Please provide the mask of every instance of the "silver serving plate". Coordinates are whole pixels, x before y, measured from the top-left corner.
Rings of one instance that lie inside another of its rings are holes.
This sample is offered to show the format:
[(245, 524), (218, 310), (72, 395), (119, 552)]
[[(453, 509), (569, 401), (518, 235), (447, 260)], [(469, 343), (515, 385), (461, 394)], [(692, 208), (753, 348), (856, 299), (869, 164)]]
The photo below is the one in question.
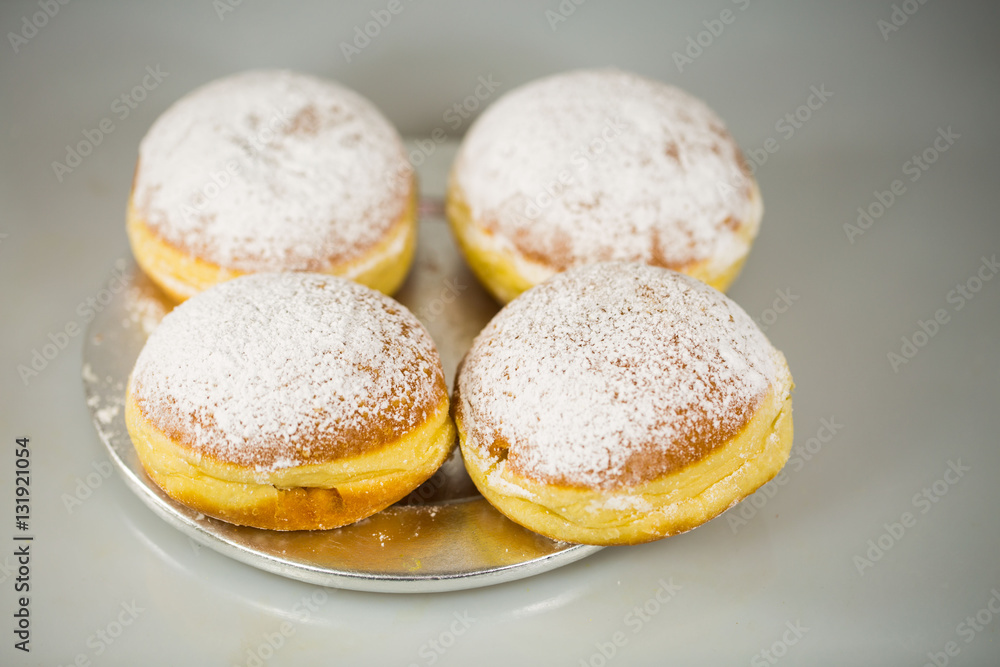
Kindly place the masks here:
[[(126, 269), (127, 287), (91, 322), (83, 348), (83, 381), (95, 427), (127, 485), (159, 516), (192, 539), (238, 561), (280, 575), (318, 585), (365, 591), (419, 593), (473, 588), (510, 581), (542, 573), (595, 553), (600, 547), (567, 544), (542, 537), (508, 520), (484, 500), (467, 476), (458, 448), (439, 472), (399, 503), (356, 524), (328, 531), (279, 532), (237, 526), (205, 516), (169, 498), (143, 471), (123, 421), (126, 380), (149, 334), (172, 304), (133, 264)], [(499, 308), (489, 295), (480, 287), (459, 256), (440, 212), (440, 202), (428, 201), (423, 207), (417, 255), (410, 276), (396, 297), (419, 317), (436, 341), (449, 379), (454, 377), (456, 366), (476, 335)]]

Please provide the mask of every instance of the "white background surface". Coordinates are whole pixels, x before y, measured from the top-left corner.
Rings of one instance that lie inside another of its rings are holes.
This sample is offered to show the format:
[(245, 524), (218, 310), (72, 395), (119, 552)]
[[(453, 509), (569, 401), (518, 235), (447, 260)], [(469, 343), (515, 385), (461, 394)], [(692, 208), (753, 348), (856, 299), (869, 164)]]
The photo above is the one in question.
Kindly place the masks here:
[[(32, 449), (32, 653), (13, 650), (13, 579), (0, 570), (0, 664), (133, 664), (242, 665), (288, 622), (282, 644), (263, 665), (385, 665), (602, 664), (598, 645), (624, 638), (608, 664), (769, 664), (759, 653), (774, 647), (781, 664), (923, 664), (954, 640), (952, 665), (1000, 665), (1000, 614), (980, 612), (981, 631), (960, 623), (984, 609), (1000, 583), (1000, 550), (997, 431), (1000, 424), (1000, 278), (987, 283), (959, 311), (947, 295), (1000, 249), (997, 213), (1000, 89), (997, 4), (930, 1), (885, 40), (877, 25), (894, 11), (890, 2), (629, 3), (588, 0), (552, 30), (545, 14), (559, 3), (438, 3), (404, 0), (404, 10), (349, 64), (339, 48), (385, 1), (320, 6), (247, 0), (221, 18), (208, 0), (188, 3), (69, 3), (15, 53), (7, 36), (39, 9), (35, 2), (8, 2), (0, 12), (0, 267), (3, 340), (0, 364), (0, 489), (0, 564), (13, 549), (13, 440), (29, 435)], [(640, 547), (611, 549), (549, 574), (487, 589), (440, 595), (394, 596), (329, 590), (316, 612), (295, 615), (296, 604), (321, 590), (254, 570), (201, 548), (161, 522), (112, 476), (70, 513), (63, 502), (106, 456), (91, 425), (80, 385), (80, 336), (25, 385), (16, 369), (70, 322), (84, 323), (77, 306), (106, 286), (115, 260), (128, 254), (123, 217), (138, 141), (169, 103), (205, 81), (248, 67), (286, 66), (335, 78), (372, 99), (407, 136), (423, 136), (448, 125), (443, 114), (491, 73), (505, 90), (552, 71), (612, 64), (675, 83), (707, 100), (748, 152), (774, 137), (779, 148), (757, 172), (766, 207), (762, 233), (731, 295), (753, 316), (760, 317), (783, 289), (797, 298), (767, 331), (795, 374), (796, 458), (829, 418), (844, 426), (807, 461), (794, 467), (744, 526), (727, 514), (688, 534)], [(50, 164), (107, 116), (116, 129), (61, 183)], [(864, 234), (849, 242), (843, 227), (897, 178), (907, 190)], [(940, 308), (951, 318), (897, 373), (886, 358)], [(735, 19), (681, 72), (671, 56), (728, 7)], [(157, 64), (170, 75), (122, 120), (110, 106)], [(948, 126), (961, 137), (915, 182), (902, 170)], [(855, 561), (906, 511), (917, 521), (862, 575)], [(821, 85), (834, 95), (789, 137), (775, 125)], [(971, 468), (932, 505), (913, 499), (958, 461)], [(96, 638), (132, 602), (143, 610), (110, 645)], [(666, 604), (649, 602), (664, 579), (682, 587)], [(780, 645), (788, 622), (808, 629), (795, 644)], [(475, 620), (461, 635), (449, 636), (456, 613)], [(646, 604), (657, 613), (641, 618), (633, 610)], [(452, 645), (438, 653), (429, 642)]]

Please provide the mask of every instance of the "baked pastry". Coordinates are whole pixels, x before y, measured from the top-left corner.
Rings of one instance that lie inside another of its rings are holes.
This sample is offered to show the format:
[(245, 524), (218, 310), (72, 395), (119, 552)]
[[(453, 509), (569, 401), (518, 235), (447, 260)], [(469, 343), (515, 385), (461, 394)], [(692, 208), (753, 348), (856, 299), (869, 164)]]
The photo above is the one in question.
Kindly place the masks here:
[(207, 515), (237, 524), (277, 530), (329, 529), (357, 521), (399, 500), (433, 474), (453, 449), (455, 432), (449, 414), (449, 397), (438, 353), (426, 330), (408, 310), (385, 295), (343, 278), (311, 273), (259, 274), (241, 277), (216, 286), (183, 303), (166, 316), (150, 336), (138, 358), (128, 384), (125, 416), (128, 430), (145, 471), (170, 497)]
[(468, 131), (453, 165), (447, 196), (447, 214), (461, 249), (478, 278), (501, 303), (558, 272), (581, 264), (612, 260), (636, 261), (682, 271), (724, 291), (736, 279), (758, 230), (763, 210), (759, 190), (738, 148), (718, 117), (702, 102), (674, 87), (621, 70), (579, 70), (544, 78), (511, 91), (487, 109)]
[(670, 270), (634, 263), (610, 262), (571, 269), (530, 290), (503, 308), (477, 338), (458, 371), (453, 406), (462, 451), (469, 474), (486, 499), (512, 520), (543, 535), (563, 541), (603, 545), (642, 543), (689, 530), (723, 512), (772, 478), (784, 466), (792, 445), (791, 377), (785, 360), (738, 305), (702, 282)]
[(142, 141), (127, 213), (127, 232), (138, 265), (173, 298), (180, 301), (212, 285), (246, 273), (274, 271), (308, 271), (340, 275), (390, 294), (402, 285), (415, 249), (417, 190), (403, 144), (395, 129), (369, 101), (352, 91), (325, 80), (291, 71), (250, 71), (211, 82), (178, 101), (156, 121)]

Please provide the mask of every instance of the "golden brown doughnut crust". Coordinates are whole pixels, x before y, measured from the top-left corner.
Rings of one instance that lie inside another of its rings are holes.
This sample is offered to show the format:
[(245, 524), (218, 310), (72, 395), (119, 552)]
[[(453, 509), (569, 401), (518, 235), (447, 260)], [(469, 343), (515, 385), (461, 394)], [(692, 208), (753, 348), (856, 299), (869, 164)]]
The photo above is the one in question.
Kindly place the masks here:
[[(247, 272), (221, 266), (175, 247), (155, 233), (136, 210), (130, 197), (126, 220), (126, 228), (133, 254), (139, 267), (175, 302), (180, 302), (215, 284), (243, 275)], [(350, 258), (338, 260), (331, 258), (325, 263), (316, 263), (316, 272), (345, 277), (389, 295), (394, 294), (405, 280), (416, 249), (418, 194), (414, 176), (408, 197), (408, 203), (398, 219), (377, 244), (365, 249), (355, 249)]]
[(373, 104), (355, 92), (320, 78), (284, 70), (247, 71), (208, 83), (179, 100), (155, 122), (141, 143), (126, 220), (135, 256), (145, 271), (178, 301), (214, 283), (247, 273), (274, 271), (310, 271), (342, 275), (389, 293), (399, 287), (411, 260), (415, 233), (415, 187), (413, 173), (398, 133)]
[(468, 471), (485, 497), (516, 522), (556, 539), (597, 544), (632, 543), (656, 539), (699, 525), (755, 490), (780, 470), (791, 448), (791, 376), (785, 362), (742, 309), (716, 290), (676, 272), (638, 264), (607, 263), (572, 269), (531, 290), (506, 306), (477, 338), (459, 370), (452, 407)]
[(701, 101), (664, 83), (614, 69), (571, 71), (537, 80), (509, 92), (486, 110), (468, 131), (452, 167), (447, 196), (448, 217), (465, 256), (484, 285), (501, 301), (507, 302), (525, 289), (571, 267), (609, 260), (636, 261), (681, 271), (723, 290), (736, 278), (759, 228), (762, 212), (760, 192), (735, 142), (717, 116)]
[(172, 498), (207, 515), (235, 524), (282, 531), (330, 529), (349, 524), (378, 512), (404, 497), (431, 476), (450, 454), (455, 440), (454, 426), (448, 417), (447, 401), (423, 424), (404, 436), (369, 453), (323, 463), (302, 465), (262, 477), (251, 468), (223, 463), (185, 447), (172, 440), (141, 413), (130, 394), (126, 401), (126, 424), (142, 464), (150, 478)]
[(562, 541), (606, 546), (643, 543), (682, 533), (697, 527), (735, 505), (773, 478), (787, 462), (793, 441), (792, 405), (789, 393), (780, 407), (767, 400), (743, 431), (702, 458), (664, 475), (633, 487), (604, 491), (537, 481), (517, 474), (512, 468), (498, 466), (503, 457), (482, 457), (468, 441), (460, 412), (456, 410), (455, 421), (467, 469), (477, 487), (490, 503), (508, 518), (545, 536)]
[(128, 387), (126, 416), (129, 430), (146, 471), (169, 495), (207, 514), (240, 524), (287, 530), (328, 528), (358, 520), (406, 495), (441, 466), (454, 444), (454, 428), (448, 415), (448, 396), (439, 357), (426, 331), (405, 308), (380, 293), (344, 279), (319, 274), (289, 273), (245, 275), (199, 294), (169, 313), (149, 338), (135, 365)]

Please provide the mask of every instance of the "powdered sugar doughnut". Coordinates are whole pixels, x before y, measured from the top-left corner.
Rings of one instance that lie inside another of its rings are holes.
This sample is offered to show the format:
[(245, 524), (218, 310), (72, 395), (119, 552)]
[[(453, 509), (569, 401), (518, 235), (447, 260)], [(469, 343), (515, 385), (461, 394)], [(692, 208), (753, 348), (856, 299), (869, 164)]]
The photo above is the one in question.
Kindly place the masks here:
[(427, 332), (410, 312), (387, 296), (343, 278), (308, 273), (260, 274), (240, 277), (202, 292), (171, 311), (152, 333), (137, 360), (126, 393), (126, 423), (140, 459), (149, 476), (171, 497), (208, 515), (242, 525), (281, 530), (322, 529), (340, 526), (363, 518), (402, 498), (435, 472), (453, 448), (455, 431), (449, 416), (448, 393), (438, 353)]
[(784, 359), (741, 308), (712, 287), (674, 271), (633, 263), (612, 262), (571, 269), (524, 293), (501, 310), (474, 342), (459, 371), (453, 403), (462, 450), (471, 477), (486, 498), (513, 521), (557, 540), (595, 544), (618, 544), (650, 541), (696, 527), (731, 506), (772, 478), (786, 462), (792, 444), (791, 377)]
[(416, 192), (413, 174), (396, 130), (369, 101), (352, 91), (325, 80), (291, 71), (250, 71), (211, 82), (178, 101), (157, 120), (142, 141), (127, 216), (127, 227), (135, 258), (145, 272), (175, 299), (182, 300), (213, 284), (247, 273), (270, 271), (309, 271), (341, 275), (391, 294), (404, 279), (414, 252), (416, 223)]
[(613, 260), (635, 261), (679, 270), (723, 290), (736, 278), (758, 230), (763, 211), (759, 191), (736, 145), (718, 117), (702, 102), (674, 87), (626, 72), (609, 69), (575, 71), (537, 80), (505, 95), (483, 113), (466, 135), (452, 169), (447, 202), (449, 219), (466, 257), (483, 284), (503, 303), (557, 272), (586, 263)]

